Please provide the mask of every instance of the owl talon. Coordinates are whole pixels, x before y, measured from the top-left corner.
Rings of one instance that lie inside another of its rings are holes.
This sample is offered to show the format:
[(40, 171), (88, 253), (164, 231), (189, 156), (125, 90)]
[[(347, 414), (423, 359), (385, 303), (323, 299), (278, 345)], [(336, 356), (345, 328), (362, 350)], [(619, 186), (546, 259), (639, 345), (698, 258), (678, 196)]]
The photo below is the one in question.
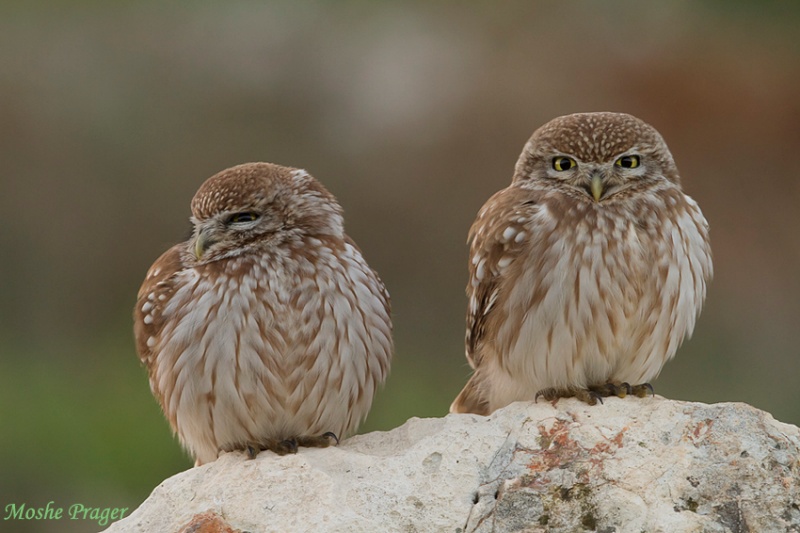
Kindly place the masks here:
[(648, 383), (632, 386), (626, 382), (610, 381), (601, 385), (592, 385), (585, 389), (562, 389), (548, 388), (538, 391), (535, 396), (534, 403), (541, 397), (548, 401), (555, 401), (561, 398), (567, 398), (574, 397), (581, 401), (590, 405), (603, 404), (603, 398), (614, 396), (624, 398), (628, 395), (633, 395), (642, 398), (646, 397), (647, 393), (654, 395), (653, 387)]
[(294, 438), (290, 438), (285, 440), (278, 443), (277, 449), (273, 450), (276, 454), (283, 456), (289, 454), (296, 454), (298, 450), (299, 445), (298, 440)]
[(589, 389), (602, 397), (616, 396), (620, 398), (624, 398), (628, 395), (633, 395), (640, 398), (646, 397), (648, 392), (654, 396), (654, 388), (648, 383), (632, 386), (626, 382), (610, 381), (602, 385), (590, 386)]
[(330, 431), (323, 434), (322, 437), (328, 438), (332, 438), (334, 440), (336, 445), (338, 445), (340, 441), (339, 440), (338, 436), (334, 433)]
[(260, 446), (247, 445), (245, 449), (248, 458), (252, 459), (256, 457), (260, 450), (268, 450), (280, 456), (297, 453), (300, 447), (315, 447), (324, 448), (330, 446), (332, 443), (339, 444), (339, 440), (335, 433), (331, 432), (327, 432), (320, 436), (299, 436), (286, 439), (282, 441), (273, 440), (269, 440), (265, 442)]
[(269, 439), (261, 443), (260, 446), (255, 447), (249, 446), (245, 449), (250, 455), (250, 448), (271, 451), (280, 456), (297, 453), (298, 445), (296, 438), (290, 438), (280, 441), (273, 439)]
[(547, 388), (539, 391), (535, 394), (534, 403), (538, 402), (539, 397), (543, 398), (547, 401), (554, 401), (561, 397), (566, 397), (560, 394), (555, 388)]
[(561, 398), (570, 398), (574, 397), (590, 405), (595, 405), (599, 402), (601, 405), (603, 402), (602, 397), (597, 391), (588, 389), (564, 389), (546, 388), (537, 392), (535, 396), (534, 402), (538, 401), (538, 398), (541, 397), (548, 401), (555, 401)]
[(581, 401), (590, 405), (596, 405), (599, 401), (600, 405), (604, 403), (602, 398), (603, 396), (596, 391), (591, 389), (575, 389), (572, 393), (572, 395)]
[(324, 448), (331, 445), (331, 438), (338, 445), (339, 441), (338, 437), (332, 432), (327, 432), (320, 436), (307, 436), (297, 437), (297, 441), (300, 446), (307, 447), (315, 447)]
[(253, 460), (257, 457), (261, 450), (260, 447), (258, 447), (251, 445), (247, 445), (245, 449), (246, 454), (248, 460)]
[(644, 383), (631, 387), (631, 394), (632, 394), (640, 398), (646, 397), (648, 392), (649, 392), (651, 396), (655, 396), (654, 389), (650, 383)]
[(590, 386), (589, 389), (602, 397), (606, 397), (615, 396), (620, 398), (624, 398), (633, 392), (633, 388), (626, 382), (610, 381), (602, 385)]

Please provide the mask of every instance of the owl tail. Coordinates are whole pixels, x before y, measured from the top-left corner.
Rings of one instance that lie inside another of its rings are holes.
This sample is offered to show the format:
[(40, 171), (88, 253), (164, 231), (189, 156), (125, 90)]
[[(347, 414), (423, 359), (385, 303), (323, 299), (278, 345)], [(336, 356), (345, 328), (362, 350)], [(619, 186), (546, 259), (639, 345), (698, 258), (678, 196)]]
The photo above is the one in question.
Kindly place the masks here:
[(471, 377), (463, 389), (450, 406), (450, 413), (470, 413), (487, 416), (491, 413), (487, 399), (482, 394), (479, 374), (476, 372)]

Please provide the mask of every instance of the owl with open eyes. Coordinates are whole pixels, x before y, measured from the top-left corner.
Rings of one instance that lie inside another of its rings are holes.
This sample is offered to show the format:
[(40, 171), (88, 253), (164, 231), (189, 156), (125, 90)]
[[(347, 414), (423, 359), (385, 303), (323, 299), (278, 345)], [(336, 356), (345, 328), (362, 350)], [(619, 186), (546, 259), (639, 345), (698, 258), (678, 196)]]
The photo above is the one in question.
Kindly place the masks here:
[(376, 272), (371, 269), (353, 240), (344, 231), (342, 210), (333, 195), (305, 171), (266, 163), (249, 163), (224, 170), (204, 182), (191, 201), (193, 237), (167, 250), (150, 268), (140, 289), (134, 313), (134, 329), (139, 356), (148, 370), (151, 388), (174, 431), (198, 465), (214, 461), (222, 451), (245, 450), (251, 458), (266, 449), (281, 454), (297, 452), (298, 446), (326, 446), (353, 432), (369, 411), (376, 390), (386, 379), (393, 350), (389, 295)]
[(480, 210), (469, 232), (469, 268), (466, 355), (474, 373), (451, 407), (451, 412), (488, 414), (515, 401), (575, 397), (592, 404), (607, 396), (644, 395), (653, 388), (649, 384), (694, 329), (713, 273), (708, 225), (695, 200), (683, 193), (676, 164), (662, 137), (653, 127), (630, 115), (618, 113), (580, 113), (556, 118), (535, 131), (518, 158), (511, 185), (493, 195)]

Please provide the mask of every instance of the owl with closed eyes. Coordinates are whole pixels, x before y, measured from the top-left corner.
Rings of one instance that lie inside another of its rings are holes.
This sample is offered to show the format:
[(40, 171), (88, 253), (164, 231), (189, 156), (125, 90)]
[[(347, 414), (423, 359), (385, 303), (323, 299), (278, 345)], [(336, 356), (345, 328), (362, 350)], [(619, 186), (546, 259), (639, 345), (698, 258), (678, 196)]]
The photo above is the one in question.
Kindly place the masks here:
[(353, 432), (369, 411), (374, 395), (387, 376), (393, 351), (389, 296), (377, 273), (370, 268), (357, 244), (345, 233), (342, 209), (332, 194), (306, 171), (267, 163), (247, 163), (224, 170), (204, 181), (191, 202), (193, 236), (167, 250), (152, 264), (140, 289), (134, 312), (134, 328), (138, 354), (148, 371), (151, 388), (174, 432), (199, 465), (214, 461), (220, 453), (243, 449), (252, 459), (263, 449), (280, 454), (295, 453), (299, 446), (326, 447)]

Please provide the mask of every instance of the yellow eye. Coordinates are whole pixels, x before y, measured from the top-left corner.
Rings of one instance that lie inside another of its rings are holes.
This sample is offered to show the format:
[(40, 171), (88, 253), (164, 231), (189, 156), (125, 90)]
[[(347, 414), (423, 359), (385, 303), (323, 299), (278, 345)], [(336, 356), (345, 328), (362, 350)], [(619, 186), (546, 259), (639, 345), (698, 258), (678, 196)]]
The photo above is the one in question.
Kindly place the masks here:
[(630, 155), (626, 156), (622, 156), (615, 161), (615, 165), (625, 168), (631, 169), (636, 168), (640, 165), (640, 161), (639, 156), (635, 155)]
[(251, 222), (257, 220), (259, 216), (257, 213), (249, 212), (242, 212), (238, 213), (235, 213), (229, 216), (227, 220), (228, 224)]
[(558, 156), (553, 158), (552, 163), (553, 168), (557, 171), (565, 171), (570, 169), (576, 166), (575, 160), (569, 157), (563, 156)]

